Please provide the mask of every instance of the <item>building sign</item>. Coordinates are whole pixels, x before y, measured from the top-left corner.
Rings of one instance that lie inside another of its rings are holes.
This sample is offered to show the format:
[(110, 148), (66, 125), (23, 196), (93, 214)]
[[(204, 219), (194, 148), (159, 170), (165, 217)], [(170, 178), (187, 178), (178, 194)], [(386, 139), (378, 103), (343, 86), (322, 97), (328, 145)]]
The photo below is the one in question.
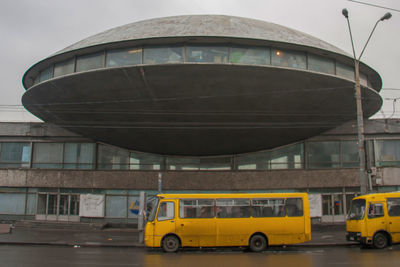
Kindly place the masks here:
[(309, 199), (310, 213), (310, 217), (322, 217), (322, 201), (321, 194), (309, 194)]
[(139, 214), (140, 206), (139, 208), (140, 203), (139, 200), (133, 200), (130, 204), (129, 209), (130, 213), (134, 215), (138, 215)]
[(81, 194), (80, 197), (80, 205), (79, 216), (84, 217), (104, 217), (104, 209), (105, 197), (104, 195), (86, 194)]

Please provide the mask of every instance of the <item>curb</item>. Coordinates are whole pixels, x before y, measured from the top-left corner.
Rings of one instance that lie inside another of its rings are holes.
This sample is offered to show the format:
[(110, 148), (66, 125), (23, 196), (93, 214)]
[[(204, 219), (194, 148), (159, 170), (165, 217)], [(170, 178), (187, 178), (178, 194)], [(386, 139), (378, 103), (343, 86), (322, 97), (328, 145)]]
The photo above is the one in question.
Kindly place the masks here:
[[(30, 245), (53, 246), (58, 246), (81, 247), (112, 247), (135, 248), (145, 248), (144, 244), (135, 243), (129, 244), (110, 244), (98, 242), (73, 243), (66, 243), (56, 242), (27, 242), (9, 241), (5, 242), (0, 240), (0, 245)], [(308, 243), (280, 246), (277, 247), (328, 247), (351, 246), (355, 246), (360, 244), (349, 241), (348, 243), (314, 243), (306, 244)]]
[(333, 246), (331, 247), (346, 246), (352, 246), (359, 245), (359, 243), (349, 242), (345, 243), (314, 243), (306, 244), (308, 243), (303, 244), (291, 245), (287, 245), (287, 247), (322, 247), (320, 246), (324, 247)]
[(25, 242), (11, 241), (3, 242), (5, 241), (0, 241), (0, 245), (28, 245), (49, 246), (59, 246), (80, 247), (124, 247), (128, 248), (130, 247), (143, 248), (146, 246), (143, 244), (134, 243), (132, 244), (109, 244), (97, 242), (76, 243), (71, 243), (51, 242)]

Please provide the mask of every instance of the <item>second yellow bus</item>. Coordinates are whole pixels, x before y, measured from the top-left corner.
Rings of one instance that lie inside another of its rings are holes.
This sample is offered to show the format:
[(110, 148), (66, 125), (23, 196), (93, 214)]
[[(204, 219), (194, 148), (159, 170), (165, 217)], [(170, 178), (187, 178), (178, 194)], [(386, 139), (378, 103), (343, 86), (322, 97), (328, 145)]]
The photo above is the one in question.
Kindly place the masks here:
[(311, 229), (308, 197), (307, 193), (257, 193), (255, 194), (159, 194), (150, 204), (151, 208), (145, 230), (145, 243), (147, 247), (161, 247), (166, 252), (174, 252), (183, 247), (229, 247), (233, 246), (248, 247), (253, 251), (258, 252), (271, 245), (281, 245), (301, 243), (311, 240)]
[(365, 195), (357, 197), (352, 200), (351, 208), (347, 216), (346, 226), (347, 230), (347, 241), (356, 241), (364, 245), (371, 245), (377, 248), (384, 248), (393, 243), (400, 243), (400, 192), (393, 192), (391, 193), (380, 193)]

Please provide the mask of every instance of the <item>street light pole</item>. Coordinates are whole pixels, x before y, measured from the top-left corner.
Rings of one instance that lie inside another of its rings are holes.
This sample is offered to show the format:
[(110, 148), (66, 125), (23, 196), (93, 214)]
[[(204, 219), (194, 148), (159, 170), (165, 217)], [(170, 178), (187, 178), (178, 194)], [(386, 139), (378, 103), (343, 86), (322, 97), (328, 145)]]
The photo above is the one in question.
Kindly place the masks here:
[(374, 27), (370, 34), (368, 39), (360, 55), (357, 60), (354, 46), (348, 13), (348, 9), (343, 9), (342, 12), (343, 16), (346, 18), (348, 25), (351, 42), (352, 46), (354, 62), (355, 74), (355, 86), (354, 84), (356, 102), (357, 112), (357, 118), (358, 140), (359, 155), (360, 165), (360, 171), (359, 175), (360, 187), (360, 193), (363, 195), (368, 193), (368, 187), (365, 166), (365, 148), (364, 127), (363, 118), (362, 101), (360, 81), (359, 65), (361, 57), (365, 50), (377, 25), (381, 21), (386, 20), (391, 18), (391, 13), (387, 13), (376, 22)]

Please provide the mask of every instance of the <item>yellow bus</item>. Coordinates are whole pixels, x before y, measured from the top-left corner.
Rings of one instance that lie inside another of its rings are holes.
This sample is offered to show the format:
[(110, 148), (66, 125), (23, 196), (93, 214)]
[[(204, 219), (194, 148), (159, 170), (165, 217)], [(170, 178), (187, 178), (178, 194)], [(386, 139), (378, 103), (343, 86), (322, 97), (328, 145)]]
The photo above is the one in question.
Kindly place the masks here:
[(166, 252), (175, 252), (182, 247), (230, 247), (234, 246), (247, 247), (256, 252), (263, 251), (268, 245), (282, 245), (300, 243), (311, 240), (311, 230), (308, 195), (304, 193), (256, 193), (240, 194), (159, 194), (151, 203), (151, 208), (145, 228), (145, 243), (147, 247), (160, 247)]
[(346, 237), (348, 241), (356, 241), (364, 245), (372, 245), (376, 248), (384, 248), (391, 244), (400, 242), (400, 192), (394, 192), (392, 193), (379, 193), (360, 196), (353, 199), (352, 201), (350, 210), (347, 216), (346, 225), (347, 232)]

